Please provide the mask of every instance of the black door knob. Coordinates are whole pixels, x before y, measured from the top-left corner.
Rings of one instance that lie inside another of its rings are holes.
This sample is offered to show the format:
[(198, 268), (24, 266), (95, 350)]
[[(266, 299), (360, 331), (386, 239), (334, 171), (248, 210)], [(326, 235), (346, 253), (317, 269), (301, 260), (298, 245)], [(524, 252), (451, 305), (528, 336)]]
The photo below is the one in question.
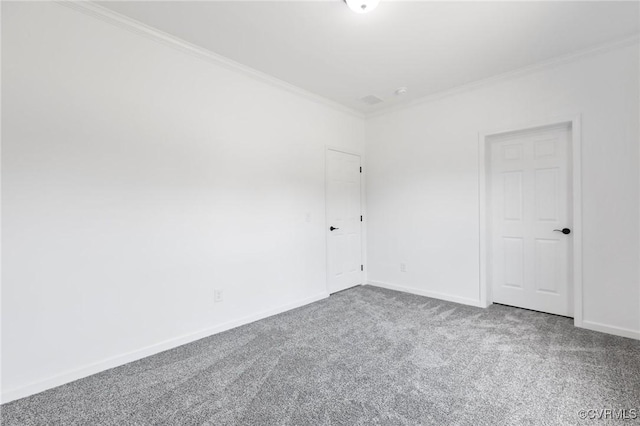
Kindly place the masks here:
[(561, 229), (554, 229), (554, 231), (559, 232), (561, 232), (566, 235), (566, 234), (570, 234), (571, 232), (572, 231), (568, 228), (562, 228), (564, 229), (559, 230)]
[(340, 229), (332, 226), (329, 228), (331, 232), (332, 231), (333, 231), (338, 229)]

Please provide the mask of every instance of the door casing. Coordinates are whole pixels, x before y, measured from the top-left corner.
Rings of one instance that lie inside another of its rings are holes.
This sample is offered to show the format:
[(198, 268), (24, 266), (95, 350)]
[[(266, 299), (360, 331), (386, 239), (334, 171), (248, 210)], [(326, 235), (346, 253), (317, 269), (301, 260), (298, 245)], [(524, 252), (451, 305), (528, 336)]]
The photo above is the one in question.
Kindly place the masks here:
[(487, 184), (488, 180), (490, 154), (489, 145), (491, 137), (509, 133), (525, 131), (564, 124), (569, 125), (571, 129), (570, 152), (570, 161), (572, 189), (570, 204), (572, 208), (572, 232), (573, 236), (571, 244), (572, 257), (571, 274), (573, 290), (574, 316), (574, 326), (582, 327), (583, 318), (582, 289), (582, 256), (581, 165), (581, 119), (578, 115), (571, 117), (562, 117), (495, 131), (482, 132), (478, 134), (479, 156), (479, 179), (480, 233), (479, 237), (480, 245), (480, 280), (479, 297), (481, 306), (488, 307), (493, 303), (489, 282), (490, 264), (490, 245), (488, 203)]

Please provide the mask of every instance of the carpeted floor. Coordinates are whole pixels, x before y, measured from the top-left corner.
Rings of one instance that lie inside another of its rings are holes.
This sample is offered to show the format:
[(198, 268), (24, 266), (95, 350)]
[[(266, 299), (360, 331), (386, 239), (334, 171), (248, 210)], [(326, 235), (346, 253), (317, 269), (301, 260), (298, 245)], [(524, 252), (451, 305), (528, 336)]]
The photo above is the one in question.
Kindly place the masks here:
[[(2, 425), (372, 425), (485, 425), (640, 424), (640, 341), (574, 328), (571, 319), (498, 305), (482, 309), (366, 286), (333, 295), (328, 299), (235, 329), (2, 406)], [(580, 420), (578, 410), (626, 409), (628, 418), (637, 410), (638, 420)]]

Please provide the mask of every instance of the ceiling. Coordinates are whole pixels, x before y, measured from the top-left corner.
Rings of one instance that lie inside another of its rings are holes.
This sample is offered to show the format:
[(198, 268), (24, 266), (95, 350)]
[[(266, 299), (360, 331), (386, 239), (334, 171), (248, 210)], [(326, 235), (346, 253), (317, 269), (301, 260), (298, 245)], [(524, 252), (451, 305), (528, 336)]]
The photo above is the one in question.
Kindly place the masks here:
[[(233, 60), (356, 110), (367, 113), (564, 55), (596, 45), (632, 36), (640, 31), (640, 3), (633, 1), (620, 2), (608, 1), (526, 1), (508, 2), (404, 1), (382, 0), (377, 9), (367, 14), (352, 13), (341, 0), (317, 1), (146, 1), (100, 2), (105, 7)], [(368, 95), (374, 95), (383, 99), (382, 103), (370, 106), (359, 99)], [(402, 86), (409, 88), (406, 95), (396, 96), (393, 91)]]

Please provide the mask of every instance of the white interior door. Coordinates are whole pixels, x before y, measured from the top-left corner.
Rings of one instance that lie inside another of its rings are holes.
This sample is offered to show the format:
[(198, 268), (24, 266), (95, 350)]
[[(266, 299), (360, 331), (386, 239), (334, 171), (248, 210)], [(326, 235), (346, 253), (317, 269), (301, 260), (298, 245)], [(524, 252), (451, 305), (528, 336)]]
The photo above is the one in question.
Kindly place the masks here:
[(516, 133), (490, 139), (489, 191), (490, 245), (490, 277), (493, 302), (567, 316), (573, 316), (571, 276), (571, 233), (566, 234), (558, 230), (570, 231), (571, 219), (570, 152), (571, 128), (567, 125)]
[(362, 283), (361, 220), (361, 171), (360, 157), (356, 155), (333, 150), (327, 150), (326, 167), (326, 196), (328, 264), (328, 282), (329, 292), (333, 293)]

